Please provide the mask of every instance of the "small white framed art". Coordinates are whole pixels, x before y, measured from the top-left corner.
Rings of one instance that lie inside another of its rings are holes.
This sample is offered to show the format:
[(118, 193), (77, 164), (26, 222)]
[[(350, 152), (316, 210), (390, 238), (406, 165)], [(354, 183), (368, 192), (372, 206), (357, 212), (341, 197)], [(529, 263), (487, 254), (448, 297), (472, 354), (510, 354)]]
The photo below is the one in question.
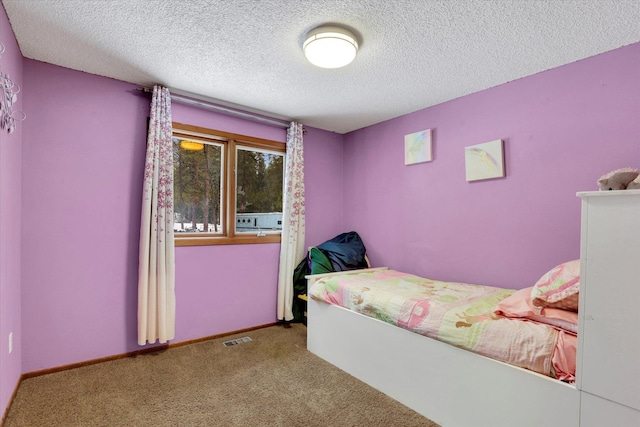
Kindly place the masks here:
[(503, 177), (505, 176), (504, 169), (503, 142), (500, 138), (500, 140), (491, 141), (471, 146), (465, 147), (465, 168), (467, 181), (475, 181)]
[(427, 129), (422, 131), (409, 134), (404, 136), (405, 144), (405, 165), (409, 165), (419, 163), (428, 162), (432, 160), (432, 152), (431, 129)]

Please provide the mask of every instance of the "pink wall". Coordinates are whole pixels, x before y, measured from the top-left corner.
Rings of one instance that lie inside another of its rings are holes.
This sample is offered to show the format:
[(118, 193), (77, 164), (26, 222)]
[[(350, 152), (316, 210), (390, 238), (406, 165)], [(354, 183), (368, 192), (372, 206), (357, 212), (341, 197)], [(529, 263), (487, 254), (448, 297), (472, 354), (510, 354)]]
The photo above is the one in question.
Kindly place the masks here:
[[(21, 274), (21, 242), (20, 238), (21, 218), (21, 154), (24, 122), (19, 122), (15, 131), (11, 135), (0, 129), (0, 418), (5, 410), (22, 372), (21, 352), (21, 292), (20, 288)], [(0, 7), (0, 42), (6, 47), (0, 61), (2, 71), (23, 88), (23, 59), (8, 21), (4, 8)], [(23, 109), (24, 90), (14, 105), (14, 110), (19, 111)], [(13, 351), (9, 355), (8, 336), (13, 332)]]
[[(344, 225), (360, 231), (374, 265), (384, 265), (434, 278), (516, 288), (531, 286), (545, 271), (558, 263), (579, 257), (580, 203), (575, 192), (597, 189), (596, 181), (602, 174), (621, 167), (640, 167), (640, 47), (639, 43), (474, 94), (353, 132), (345, 136), (345, 188)], [(465, 181), (464, 147), (503, 138), (505, 147), (506, 178), (469, 183)], [(404, 135), (429, 128), (433, 129), (434, 160), (429, 163), (404, 166)]]
[(343, 135), (336, 134), (307, 127), (307, 132), (304, 136), (305, 153), (305, 172), (306, 246), (317, 245), (343, 232), (350, 231), (343, 227), (343, 204), (344, 194), (343, 171)]
[(139, 232), (142, 165), (144, 158), (146, 123), (149, 107), (145, 98), (131, 93), (132, 85), (25, 59), (24, 72), (26, 91), (24, 101), (29, 120), (24, 129), (23, 160), (23, 216), (22, 245), (23, 261), (22, 286), (23, 371), (27, 372), (125, 352), (135, 348), (136, 312), (131, 301), (136, 297), (135, 282), (137, 275), (137, 236)]
[[(22, 281), (24, 353), (23, 371), (28, 372), (136, 350), (137, 259), (142, 171), (150, 97), (136, 93), (134, 85), (25, 59), (25, 81), (29, 91), (24, 101), (30, 115), (23, 152), (23, 258), (30, 261), (24, 265)], [(177, 342), (274, 322), (279, 248), (276, 244), (198, 247), (178, 247), (176, 251)], [(340, 230), (342, 206), (341, 175), (326, 176), (325, 164), (331, 164), (330, 173), (340, 169), (342, 153), (342, 136), (310, 128), (305, 140), (308, 157), (307, 188), (310, 206), (327, 203), (335, 209), (327, 214), (310, 214), (309, 228), (313, 239), (320, 240)], [(285, 130), (173, 103), (174, 121), (285, 142)], [(318, 159), (320, 167), (314, 165), (314, 158)]]

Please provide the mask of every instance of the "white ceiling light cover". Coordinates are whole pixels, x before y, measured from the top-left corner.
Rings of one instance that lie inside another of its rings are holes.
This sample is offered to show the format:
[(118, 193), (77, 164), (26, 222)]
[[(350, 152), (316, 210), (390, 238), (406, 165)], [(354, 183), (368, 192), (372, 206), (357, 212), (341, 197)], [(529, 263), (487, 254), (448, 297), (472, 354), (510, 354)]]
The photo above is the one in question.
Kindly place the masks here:
[(322, 68), (339, 68), (347, 65), (354, 60), (358, 50), (358, 43), (353, 33), (345, 29), (334, 26), (321, 26), (309, 32), (303, 45), (303, 49), (306, 57), (312, 64)]

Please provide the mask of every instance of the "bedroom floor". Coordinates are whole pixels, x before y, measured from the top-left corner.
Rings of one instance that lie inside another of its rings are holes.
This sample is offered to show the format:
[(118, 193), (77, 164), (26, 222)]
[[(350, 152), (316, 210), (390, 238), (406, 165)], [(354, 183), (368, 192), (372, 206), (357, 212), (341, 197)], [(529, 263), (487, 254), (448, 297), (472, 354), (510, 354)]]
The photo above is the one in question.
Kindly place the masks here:
[[(155, 353), (98, 364), (28, 379), (21, 384), (6, 420), (5, 427), (26, 426), (172, 426), (179, 425), (202, 426), (417, 426), (434, 427), (438, 425), (317, 357), (306, 350), (306, 327), (301, 324), (293, 324), (291, 328), (275, 326)], [(249, 336), (252, 340), (228, 347), (222, 342)]]

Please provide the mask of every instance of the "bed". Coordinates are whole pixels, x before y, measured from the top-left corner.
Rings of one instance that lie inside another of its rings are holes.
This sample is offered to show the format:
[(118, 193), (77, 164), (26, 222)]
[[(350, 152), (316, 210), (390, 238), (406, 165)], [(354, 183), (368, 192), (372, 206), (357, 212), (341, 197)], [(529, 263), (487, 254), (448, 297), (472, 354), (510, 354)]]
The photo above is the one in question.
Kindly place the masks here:
[[(568, 382), (574, 382), (577, 324), (577, 312), (543, 307), (538, 311), (530, 298), (532, 287), (517, 291), (494, 287), (433, 280), (385, 268), (378, 268), (338, 275), (330, 275), (314, 279), (307, 296), (321, 302), (340, 306), (350, 310), (481, 355)], [(565, 265), (576, 266), (576, 261)], [(553, 275), (555, 281), (563, 280)]]
[[(336, 276), (346, 275), (374, 280), (391, 275), (408, 279), (402, 273), (382, 268), (308, 276), (310, 298), (307, 307), (308, 347), (310, 351), (443, 426), (572, 426), (591, 427), (607, 425), (640, 426), (640, 335), (637, 328), (630, 330), (623, 326), (636, 323), (634, 314), (640, 297), (640, 265), (634, 255), (640, 251), (640, 190), (578, 193), (583, 200), (579, 290), (578, 337), (574, 344), (574, 372), (561, 372), (541, 362), (542, 370), (527, 365), (519, 366), (496, 359), (490, 352), (477, 354), (473, 349), (429, 332), (421, 334), (424, 324), (417, 301), (408, 311), (401, 302), (388, 318), (375, 310), (376, 302), (387, 301), (383, 305), (394, 305), (391, 296), (373, 297), (356, 293), (345, 294), (337, 291)], [(450, 319), (441, 329), (473, 329), (482, 317), (498, 311), (498, 303), (516, 292), (503, 290), (505, 295), (495, 292), (493, 310), (475, 311), (476, 318), (469, 317), (469, 310), (448, 311), (439, 317)], [(614, 294), (602, 290), (611, 282), (625, 291)], [(362, 289), (370, 287), (363, 279), (356, 279)], [(499, 315), (501, 322), (519, 322)], [(349, 301), (339, 301), (339, 295), (349, 295)], [(449, 294), (439, 291), (431, 296), (441, 297)], [(564, 329), (550, 326), (555, 332)], [(556, 346), (549, 353), (556, 354)], [(528, 319), (524, 323), (536, 323)]]

